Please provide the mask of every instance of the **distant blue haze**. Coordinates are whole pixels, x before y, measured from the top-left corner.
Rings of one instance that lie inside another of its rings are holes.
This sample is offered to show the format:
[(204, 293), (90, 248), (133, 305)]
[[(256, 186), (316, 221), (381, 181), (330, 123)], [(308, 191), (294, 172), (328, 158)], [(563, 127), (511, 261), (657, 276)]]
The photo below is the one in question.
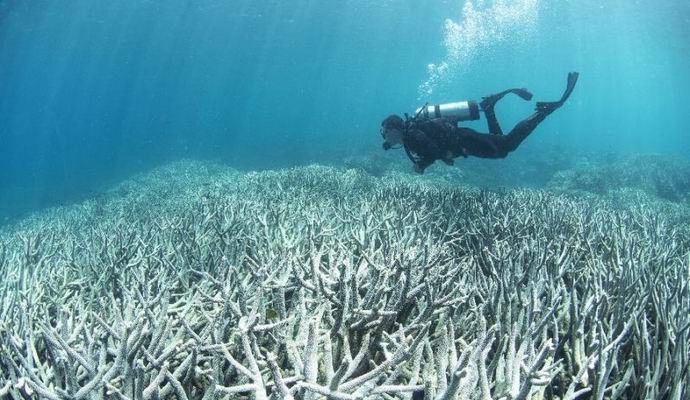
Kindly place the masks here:
[[(462, 49), (478, 49), (469, 59), (461, 56), (427, 96), (419, 88), (429, 80), (428, 65), (448, 59), (446, 19), (462, 24), (464, 0), (440, 1), (402, 0), (30, 0), (0, 0), (0, 222), (19, 213), (83, 198), (134, 173), (177, 158), (215, 159), (245, 170), (340, 160), (351, 153), (380, 151), (378, 124), (389, 113), (410, 111), (420, 103), (472, 99), (512, 86), (528, 86), (535, 94), (535, 100), (553, 100), (561, 94), (568, 70), (580, 71), (581, 79), (572, 100), (542, 125), (523, 147), (536, 151), (555, 148), (574, 154), (587, 152), (660, 153), (687, 156), (690, 144), (687, 122), (690, 111), (690, 1), (577, 0), (563, 1), (533, 0), (535, 19), (504, 28), (495, 44), (486, 36), (481, 43), (456, 43)], [(505, 128), (531, 112), (532, 106), (511, 98), (497, 108)], [(478, 10), (495, 7), (494, 1), (473, 1)]]

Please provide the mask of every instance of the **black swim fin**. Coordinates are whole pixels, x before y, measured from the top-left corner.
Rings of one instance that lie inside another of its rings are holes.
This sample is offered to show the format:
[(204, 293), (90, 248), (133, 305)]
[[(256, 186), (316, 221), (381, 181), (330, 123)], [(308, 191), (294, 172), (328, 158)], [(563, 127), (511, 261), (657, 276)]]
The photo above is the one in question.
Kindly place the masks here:
[(525, 88), (515, 88), (513, 89), (509, 89), (499, 93), (492, 95), (484, 97), (480, 104), (481, 109), (486, 112), (489, 111), (490, 113), (495, 104), (507, 94), (510, 93), (517, 95), (524, 100), (530, 101), (534, 95)]
[(579, 76), (579, 72), (569, 72), (567, 82), (567, 87), (560, 100), (555, 102), (537, 102), (536, 107), (537, 111), (542, 111), (550, 113), (561, 107), (570, 96), (573, 91)]
[(521, 88), (519, 89), (512, 89), (511, 92), (517, 95), (523, 99), (523, 100), (530, 101), (534, 95), (525, 88)]

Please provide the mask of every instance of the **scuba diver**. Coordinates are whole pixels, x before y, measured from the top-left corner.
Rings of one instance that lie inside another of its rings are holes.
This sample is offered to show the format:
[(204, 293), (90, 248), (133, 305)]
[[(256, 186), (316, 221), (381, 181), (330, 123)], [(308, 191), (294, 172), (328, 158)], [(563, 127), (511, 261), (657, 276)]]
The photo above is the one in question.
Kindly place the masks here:
[[(397, 115), (391, 115), (382, 121), (380, 132), (384, 140), (383, 146), (384, 150), (403, 147), (414, 166), (416, 172), (421, 173), (438, 159), (449, 165), (453, 165), (455, 158), (461, 156), (465, 157), (472, 156), (483, 158), (503, 158), (516, 149), (545, 118), (564, 104), (571, 94), (580, 75), (576, 72), (570, 72), (568, 76), (566, 89), (560, 100), (553, 102), (536, 102), (536, 112), (515, 126), (508, 134), (504, 135), (495, 115), (494, 108), (497, 102), (507, 94), (512, 93), (527, 101), (531, 100), (532, 94), (526, 89), (509, 89), (499, 93), (485, 97), (479, 104), (473, 101), (467, 101), (437, 105), (425, 105), (417, 110), (414, 117), (410, 117), (406, 114), (404, 119)], [(458, 121), (479, 120), (480, 107), (486, 117), (490, 134), (484, 134), (466, 127), (458, 127)]]

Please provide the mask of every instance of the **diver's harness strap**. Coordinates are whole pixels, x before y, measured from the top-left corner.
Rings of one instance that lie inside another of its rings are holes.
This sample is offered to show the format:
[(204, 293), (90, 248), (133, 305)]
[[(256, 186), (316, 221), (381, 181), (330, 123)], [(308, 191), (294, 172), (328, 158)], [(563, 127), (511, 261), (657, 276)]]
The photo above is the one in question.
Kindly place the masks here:
[[(426, 111), (428, 106), (428, 102), (418, 109), (415, 115), (411, 117), (406, 113), (404, 113), (405, 118), (403, 134), (403, 137), (407, 135), (410, 130), (415, 126), (416, 122), (420, 119), (420, 114), (421, 116), (425, 109)], [(403, 145), (403, 146), (408, 157), (414, 164), (418, 164), (421, 160), (414, 154), (407, 148), (409, 147)], [(441, 118), (438, 104), (435, 108), (435, 118)], [(461, 155), (465, 158), (468, 158), (468, 154), (467, 150), (463, 146)], [(475, 110), (474, 113), (478, 114), (479, 112), (476, 103), (474, 103)]]
[[(423, 105), (425, 106), (419, 108), (415, 115), (411, 117), (406, 113), (404, 113), (405, 118), (403, 134), (403, 137), (407, 136), (409, 132), (419, 118), (423, 111), (428, 106), (428, 102)], [(408, 157), (416, 166), (421, 160), (410, 151), (407, 146), (402, 145)]]

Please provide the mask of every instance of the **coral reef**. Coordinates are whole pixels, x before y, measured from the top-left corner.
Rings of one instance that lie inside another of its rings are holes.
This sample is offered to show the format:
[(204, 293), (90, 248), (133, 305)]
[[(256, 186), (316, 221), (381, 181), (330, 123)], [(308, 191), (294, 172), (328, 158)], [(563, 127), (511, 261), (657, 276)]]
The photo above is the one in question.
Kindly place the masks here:
[[(549, 183), (557, 172), (570, 169), (574, 166), (577, 160), (566, 151), (555, 149), (538, 151), (529, 149), (511, 154), (507, 159), (499, 159), (459, 158), (455, 160), (455, 166), (450, 167), (440, 162), (436, 163), (426, 170), (425, 177), (434, 178), (438, 181), (487, 188), (516, 187), (542, 187)], [(343, 159), (342, 166), (349, 169), (356, 169), (373, 176), (379, 177), (394, 174), (414, 174), (411, 163), (402, 151), (397, 153), (379, 151), (372, 153), (363, 152)]]
[(636, 189), (665, 200), (678, 202), (690, 200), (690, 165), (687, 161), (670, 157), (657, 155), (636, 155), (632, 156), (614, 156), (607, 160), (583, 160), (574, 168), (561, 171), (554, 176), (548, 185), (551, 189), (573, 192), (582, 191), (600, 194), (605, 194), (623, 189)]
[[(353, 155), (346, 157), (343, 161), (343, 166), (348, 169), (354, 169), (359, 170), (373, 176), (379, 177), (384, 175), (393, 171), (405, 171), (405, 160), (401, 157), (396, 157), (395, 155), (383, 154), (380, 151), (375, 153)], [(412, 172), (411, 167), (407, 168), (408, 172)]]
[(0, 399), (87, 399), (451, 399), (636, 398), (681, 399), (690, 396), (690, 232), (675, 213), (636, 200), (614, 207), (606, 200), (571, 198), (536, 190), (492, 192), (446, 185), (398, 174), (380, 180), (360, 171), (318, 167), (242, 174), (219, 167), (180, 162), (122, 185), (100, 200), (45, 213), (0, 232)]

